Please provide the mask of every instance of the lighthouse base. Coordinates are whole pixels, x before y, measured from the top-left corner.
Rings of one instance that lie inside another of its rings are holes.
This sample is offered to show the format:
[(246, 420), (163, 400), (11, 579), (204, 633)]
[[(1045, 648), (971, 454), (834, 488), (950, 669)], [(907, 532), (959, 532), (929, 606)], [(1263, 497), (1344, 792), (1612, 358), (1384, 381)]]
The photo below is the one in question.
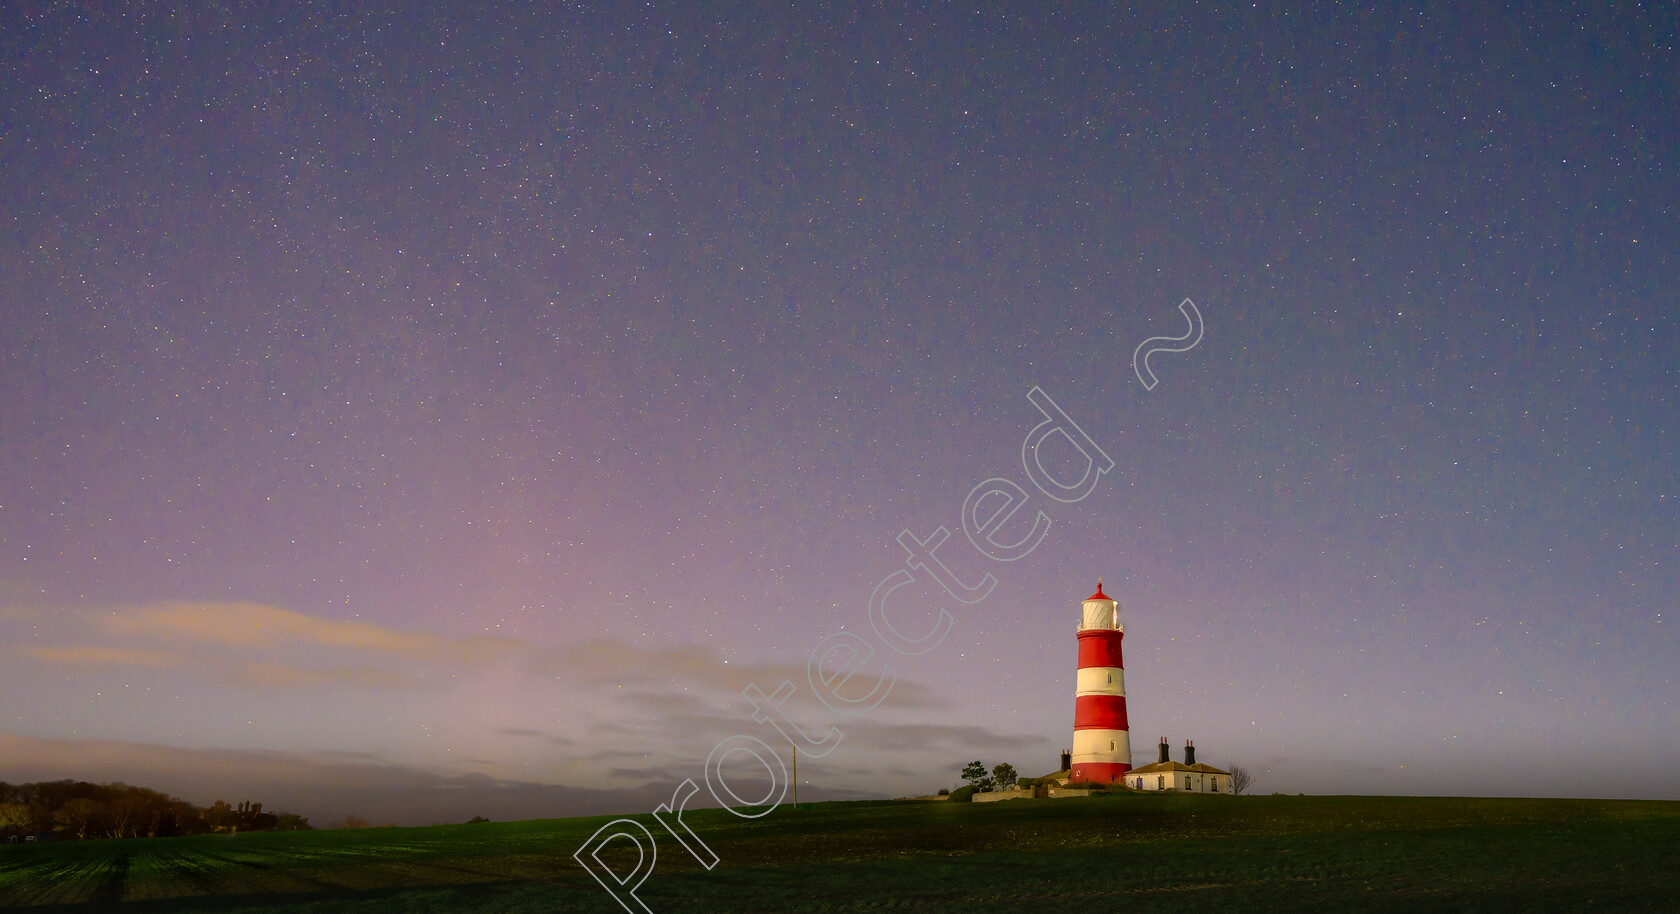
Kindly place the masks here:
[[(1131, 768), (1130, 736), (1126, 730), (1094, 729), (1075, 729), (1071, 751), (1071, 780), (1107, 784), (1120, 781)], [(1078, 700), (1085, 701), (1087, 697), (1083, 696)]]
[(1090, 782), (1102, 784), (1109, 784), (1121, 782), (1125, 773), (1131, 769), (1130, 765), (1122, 763), (1098, 762), (1073, 763), (1069, 778), (1070, 782)]

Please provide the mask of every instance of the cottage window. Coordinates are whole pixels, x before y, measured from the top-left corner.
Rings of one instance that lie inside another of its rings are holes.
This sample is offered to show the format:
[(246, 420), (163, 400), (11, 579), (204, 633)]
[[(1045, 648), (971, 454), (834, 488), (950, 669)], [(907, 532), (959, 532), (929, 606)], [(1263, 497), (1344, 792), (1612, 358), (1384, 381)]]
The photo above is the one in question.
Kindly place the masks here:
[(1158, 789), (1164, 789), (1164, 776), (1158, 776)]

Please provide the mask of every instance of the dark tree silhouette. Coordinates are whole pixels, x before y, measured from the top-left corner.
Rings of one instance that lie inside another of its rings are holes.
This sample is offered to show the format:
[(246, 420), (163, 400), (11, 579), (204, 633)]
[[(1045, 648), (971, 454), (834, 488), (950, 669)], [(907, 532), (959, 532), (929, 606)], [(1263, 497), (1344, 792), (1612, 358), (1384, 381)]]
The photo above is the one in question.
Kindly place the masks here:
[(157, 791), (116, 782), (102, 785), (70, 780), (18, 784), (0, 783), (0, 832), (9, 836), (53, 830), (78, 838), (167, 837), (200, 834), (209, 831), (307, 829), (312, 826), (300, 815), (264, 813), (260, 803), (242, 802), (237, 808), (219, 800), (208, 810), (202, 810), (185, 801)]
[(1253, 782), (1253, 777), (1249, 769), (1242, 765), (1232, 765), (1230, 769), (1230, 781), (1232, 793), (1236, 795), (1240, 795), (1247, 791)]
[(1007, 790), (1014, 786), (1018, 779), (1018, 774), (1011, 764), (1005, 762), (999, 764), (993, 768), (992, 775), (998, 790)]
[(83, 797), (79, 797), (70, 800), (53, 815), (54, 822), (72, 833), (79, 839), (85, 838), (90, 833), (97, 832), (109, 817), (104, 805), (94, 800)]

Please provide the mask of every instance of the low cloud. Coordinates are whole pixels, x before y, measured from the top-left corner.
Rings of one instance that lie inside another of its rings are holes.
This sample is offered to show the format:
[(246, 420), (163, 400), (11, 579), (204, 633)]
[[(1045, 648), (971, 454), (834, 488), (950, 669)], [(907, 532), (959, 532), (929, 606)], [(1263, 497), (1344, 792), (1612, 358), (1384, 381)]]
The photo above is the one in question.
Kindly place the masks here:
[(47, 628), (38, 638), (49, 642), (19, 646), (21, 656), (78, 669), (125, 667), (205, 674), (222, 683), (257, 690), (279, 690), (345, 686), (385, 689), (415, 688), (426, 683), (426, 670), (475, 668), (521, 653), (529, 654), (532, 648), (510, 639), (486, 637), (451, 639), (417, 631), (405, 631), (356, 620), (323, 619), (287, 609), (249, 602), (176, 602), (122, 607), (105, 612), (77, 614), (78, 623), (70, 630)]
[(700, 773), (701, 765), (676, 765), (629, 767), (613, 767), (607, 773), (610, 778), (677, 785), (685, 778), (704, 776)]
[[(811, 698), (806, 663), (758, 662), (730, 663), (712, 648), (696, 645), (647, 648), (619, 641), (602, 639), (542, 652), (533, 662), (537, 673), (570, 677), (588, 685), (613, 686), (647, 682), (652, 679), (675, 681), (688, 686), (739, 696), (748, 685), (756, 683), (768, 695), (785, 681), (795, 684), (800, 701)], [(930, 689), (901, 677), (894, 682), (887, 702), (900, 709), (937, 710), (950, 707), (952, 702)], [(872, 678), (868, 668), (861, 668), (855, 675), (862, 681)]]
[(419, 685), (421, 680), (412, 676), (373, 667), (351, 667), (311, 668), (266, 662), (247, 664), (232, 663), (223, 665), (224, 678), (232, 683), (252, 689), (288, 688), (304, 688), (331, 685), (357, 685), (372, 688), (405, 688)]
[(181, 654), (161, 651), (96, 645), (79, 645), (63, 647), (51, 647), (26, 645), (19, 648), (21, 653), (54, 663), (76, 666), (105, 666), (109, 665), (171, 668), (180, 666), (185, 659)]
[(1042, 737), (1011, 734), (973, 725), (926, 723), (878, 723), (863, 721), (852, 724), (845, 734), (858, 747), (892, 753), (911, 752), (947, 753), (953, 751), (999, 754), (1044, 749), (1051, 744)]
[(496, 732), (501, 735), (512, 737), (538, 739), (550, 744), (563, 746), (576, 744), (576, 740), (560, 735), (546, 733), (533, 729), (521, 727), (502, 727)]
[(408, 659), (454, 659), (467, 661), (493, 659), (521, 648), (520, 643), (506, 638), (481, 637), (448, 639), (421, 632), (403, 631), (358, 620), (324, 619), (287, 609), (248, 602), (222, 602), (212, 603), (168, 602), (97, 617), (97, 625), (110, 634), (124, 638), (182, 640), (220, 647), (269, 649), (291, 645), (330, 648)]
[[(712, 647), (693, 645), (646, 647), (607, 638), (553, 647), (498, 637), (449, 638), (418, 630), (403, 630), (359, 620), (326, 619), (279, 607), (243, 601), (211, 602), (175, 601), (81, 613), (9, 610), (11, 615), (43, 623), (31, 643), (16, 650), (24, 657), (81, 670), (124, 667), (199, 673), (230, 685), (259, 690), (305, 689), (326, 686), (358, 686), (374, 689), (413, 689), (458, 674), (509, 665), (533, 677), (563, 680), (605, 696), (609, 688), (659, 715), (735, 713), (723, 705), (741, 703), (742, 690), (752, 683), (770, 695), (786, 680), (797, 688), (791, 707), (808, 707), (811, 715), (825, 714), (809, 688), (804, 663), (732, 662)], [(927, 687), (899, 677), (887, 701), (895, 710), (934, 711), (949, 708), (950, 701)], [(74, 625), (45, 623), (69, 617)], [(856, 675), (869, 679), (867, 668)]]

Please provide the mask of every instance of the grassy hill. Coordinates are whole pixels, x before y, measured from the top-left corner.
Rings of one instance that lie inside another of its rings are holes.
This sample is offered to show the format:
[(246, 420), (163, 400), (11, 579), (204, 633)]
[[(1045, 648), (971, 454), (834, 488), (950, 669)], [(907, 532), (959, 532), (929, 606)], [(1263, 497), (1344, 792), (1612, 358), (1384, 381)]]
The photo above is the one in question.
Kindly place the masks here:
[[(1529, 910), (1680, 910), (1680, 803), (1640, 801), (1346, 797), (1121, 796), (971, 805), (931, 802), (807, 804), (748, 821), (721, 810), (690, 812), (685, 818), (722, 861), (709, 873), (645, 815), (659, 842), (656, 871), (638, 893), (653, 913), (913, 910), (1050, 913), (1071, 901), (1100, 910), (1152, 911)], [(622, 912), (570, 856), (609, 817), (508, 823), (0, 846), (0, 906), (47, 906), (56, 911), (517, 911)]]

